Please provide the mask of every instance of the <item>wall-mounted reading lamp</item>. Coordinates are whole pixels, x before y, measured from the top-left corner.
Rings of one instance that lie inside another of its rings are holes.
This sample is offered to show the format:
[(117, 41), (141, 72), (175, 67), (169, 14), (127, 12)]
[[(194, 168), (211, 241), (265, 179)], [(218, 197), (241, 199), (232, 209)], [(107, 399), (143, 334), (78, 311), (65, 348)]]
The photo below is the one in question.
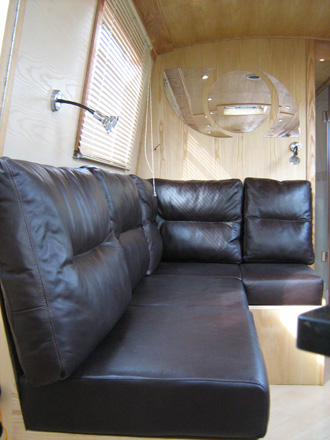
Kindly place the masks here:
[(289, 147), (293, 154), (290, 158), (289, 161), (291, 164), (296, 165), (300, 163), (300, 158), (298, 157), (298, 153), (301, 149), (301, 144), (298, 142), (292, 142)]
[(110, 133), (117, 123), (119, 119), (119, 116), (107, 116), (101, 113), (100, 111), (94, 110), (82, 104), (75, 102), (63, 99), (62, 94), (60, 90), (53, 90), (51, 97), (51, 110), (54, 112), (60, 110), (62, 104), (68, 104), (72, 105), (77, 106), (86, 110), (92, 114), (94, 118), (101, 122), (105, 129), (107, 133)]

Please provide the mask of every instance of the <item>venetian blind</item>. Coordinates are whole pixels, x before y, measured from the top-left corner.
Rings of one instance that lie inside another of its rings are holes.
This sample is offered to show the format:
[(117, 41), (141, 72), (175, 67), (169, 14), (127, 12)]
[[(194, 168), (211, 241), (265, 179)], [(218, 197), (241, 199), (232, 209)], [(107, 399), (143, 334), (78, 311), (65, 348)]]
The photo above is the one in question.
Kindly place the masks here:
[(119, 122), (108, 135), (101, 124), (87, 113), (82, 111), (78, 132), (75, 156), (102, 162), (125, 169), (129, 169), (130, 163), (142, 101), (143, 91), (151, 63), (151, 59), (148, 44), (136, 18), (133, 16), (130, 1), (126, 0), (103, 0), (96, 22), (97, 27), (94, 31), (94, 45), (84, 95), (84, 104), (107, 115), (119, 116)]

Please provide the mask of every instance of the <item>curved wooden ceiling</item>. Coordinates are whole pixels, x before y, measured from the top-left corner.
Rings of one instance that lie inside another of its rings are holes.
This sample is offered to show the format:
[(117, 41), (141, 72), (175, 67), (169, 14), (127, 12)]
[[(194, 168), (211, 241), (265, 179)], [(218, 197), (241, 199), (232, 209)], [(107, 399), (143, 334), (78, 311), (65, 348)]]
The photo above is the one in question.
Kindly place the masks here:
[(330, 40), (330, 0), (132, 0), (142, 19), (154, 48), (157, 54), (168, 52), (176, 48), (225, 39), (264, 37), (294, 37)]

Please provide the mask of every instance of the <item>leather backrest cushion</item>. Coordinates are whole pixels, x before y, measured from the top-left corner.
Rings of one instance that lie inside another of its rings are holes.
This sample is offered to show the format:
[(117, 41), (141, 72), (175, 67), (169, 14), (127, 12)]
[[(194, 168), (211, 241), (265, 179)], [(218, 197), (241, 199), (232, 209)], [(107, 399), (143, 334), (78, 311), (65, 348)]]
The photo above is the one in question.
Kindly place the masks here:
[(163, 251), (163, 241), (155, 222), (158, 210), (158, 204), (157, 197), (154, 193), (152, 184), (150, 182), (135, 175), (131, 175), (131, 176), (138, 190), (141, 203), (143, 227), (149, 250), (149, 266), (147, 271), (147, 275), (151, 275), (157, 268), (161, 259)]
[(147, 241), (143, 230), (142, 213), (142, 209), (139, 194), (136, 185), (129, 175), (112, 173), (98, 168), (90, 167), (88, 169), (92, 172), (99, 182), (102, 189), (107, 200), (110, 214), (115, 234), (123, 248), (129, 272), (132, 288), (136, 286), (147, 272), (149, 263), (149, 253)]
[(279, 262), (312, 264), (314, 260), (312, 237), (312, 199), (310, 182), (301, 180), (279, 181), (268, 179), (246, 178), (245, 183), (244, 220), (244, 244), (243, 261), (248, 262), (267, 262), (272, 263)]
[(241, 246), (240, 242), (242, 215), (243, 187), (241, 181), (236, 179), (217, 181), (182, 181), (155, 179), (158, 202), (158, 212), (157, 221), (163, 240), (164, 248), (163, 259), (167, 261), (195, 261), (237, 263), (241, 262)]
[(97, 181), (88, 170), (57, 168), (3, 158), (0, 162), (0, 224), (1, 244), (0, 248), (1, 278), (6, 310), (22, 369), (33, 385), (48, 384), (67, 377), (83, 362), (110, 331), (125, 310), (131, 298), (131, 288), (127, 267), (122, 249), (112, 231), (107, 204), (103, 193)]

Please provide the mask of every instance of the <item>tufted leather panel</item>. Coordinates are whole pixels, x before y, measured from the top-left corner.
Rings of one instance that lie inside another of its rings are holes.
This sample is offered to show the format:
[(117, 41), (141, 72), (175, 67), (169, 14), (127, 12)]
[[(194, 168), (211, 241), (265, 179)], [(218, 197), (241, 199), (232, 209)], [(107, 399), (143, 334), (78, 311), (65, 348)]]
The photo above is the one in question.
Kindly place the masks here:
[(136, 286), (146, 273), (149, 265), (149, 251), (147, 241), (142, 226), (142, 210), (138, 190), (132, 179), (128, 175), (111, 173), (98, 168), (88, 167), (89, 170), (94, 174), (103, 190), (109, 206), (110, 218), (112, 222), (115, 234), (123, 248), (129, 272), (132, 288)]
[(178, 306), (207, 305), (211, 307), (215, 306), (241, 308), (247, 308), (248, 305), (243, 284), (240, 279), (200, 275), (155, 275), (153, 276), (144, 278), (141, 283), (137, 286), (133, 292), (131, 305), (173, 305)]
[(0, 199), (2, 208), (0, 214), (0, 232), (2, 243), (0, 250), (1, 280), (7, 316), (17, 349), (19, 359), (24, 372), (33, 385), (43, 385), (68, 377), (86, 358), (109, 332), (122, 314), (131, 298), (131, 290), (127, 268), (122, 250), (111, 230), (106, 200), (96, 180), (87, 170), (57, 168), (3, 158), (0, 163)]
[(322, 300), (323, 288), (323, 280), (313, 269), (303, 264), (290, 264), (280, 263), (272, 264), (244, 263), (240, 266), (242, 273), (242, 277), (248, 301), (250, 305), (320, 305)]
[(313, 264), (314, 260), (312, 240), (312, 202), (310, 181), (279, 181), (268, 179), (249, 178), (245, 180), (244, 201), (244, 240), (243, 261), (250, 262), (269, 263), (273, 262)]
[(163, 240), (164, 245), (163, 260), (168, 261), (193, 261), (237, 263), (241, 261), (241, 253), (240, 240), (242, 213), (242, 200), (243, 190), (242, 183), (236, 179), (217, 181), (182, 181), (155, 179), (158, 202), (158, 214), (157, 221)]
[(163, 248), (163, 244), (161, 236), (156, 225), (155, 220), (157, 215), (158, 207), (157, 197), (153, 193), (153, 188), (149, 181), (142, 179), (134, 175), (130, 175), (138, 189), (141, 202), (143, 227), (149, 250), (149, 266), (146, 274), (149, 275), (153, 273), (159, 264), (162, 256)]
[(80, 368), (66, 381), (35, 389), (22, 377), (20, 383), (21, 402), (25, 416), (25, 422), (28, 429), (134, 436), (201, 438), (258, 438), (264, 436), (267, 426), (269, 406), (269, 392), (266, 374), (252, 317), (247, 309), (194, 306), (187, 307), (151, 306), (130, 306), (114, 329)]

